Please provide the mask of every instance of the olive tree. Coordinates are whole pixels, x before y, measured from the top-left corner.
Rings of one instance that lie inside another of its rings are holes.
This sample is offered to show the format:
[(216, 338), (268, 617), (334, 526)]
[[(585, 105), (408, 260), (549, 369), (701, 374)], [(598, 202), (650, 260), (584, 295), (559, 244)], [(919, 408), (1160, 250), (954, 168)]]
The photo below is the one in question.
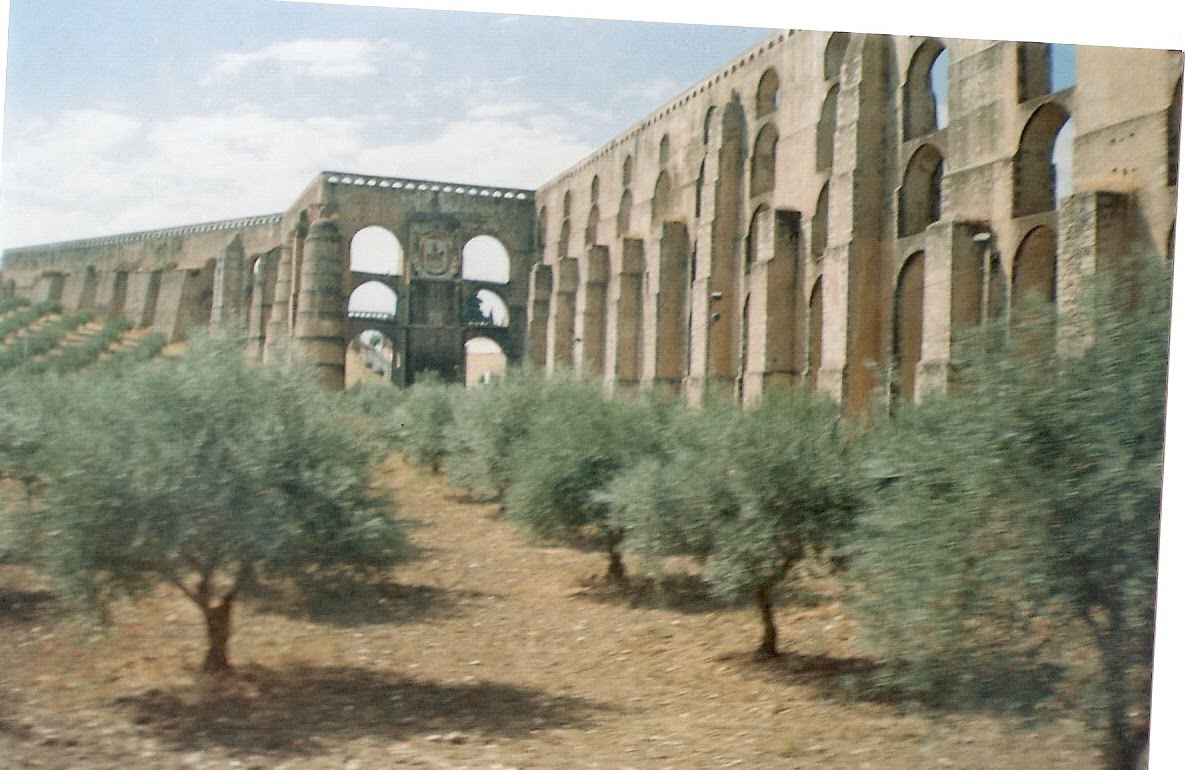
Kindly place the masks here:
[(1009, 329), (1010, 343), (969, 359), (952, 393), (922, 407), (929, 415), (901, 416), (898, 435), (882, 454), (890, 489), (878, 497), (855, 557), (856, 571), (867, 591), (864, 604), (889, 651), (935, 649), (917, 659), (919, 666), (1009, 630), (1043, 614), (1061, 626), (1084, 630), (1098, 654), (1101, 711), (1106, 726), (1107, 766), (1119, 770), (1134, 767), (1143, 739), (1149, 701), (1167, 375), (1168, 281), (1161, 266), (1132, 264), (1123, 276), (1102, 276), (1081, 309), (1078, 332), (1057, 358), (1036, 354), (1051, 349), (1033, 342), (1053, 329), (1043, 319)]
[(245, 365), (237, 345), (209, 342), (192, 346), (183, 358), (47, 381), (21, 407), (41, 415), (41, 442), (28, 460), (42, 481), (41, 491), (23, 517), (21, 528), (39, 563), (59, 582), (65, 595), (102, 610), (115, 595), (134, 596), (162, 582), (175, 587), (202, 612), (209, 646), (200, 669), (211, 674), (228, 670), (232, 612), (243, 586), (248, 580), (343, 570), (379, 570), (399, 561), (405, 552), (403, 535), (389, 516), (391, 506), (371, 492), (369, 443), (343, 420), (340, 398), (318, 390), (308, 372)]

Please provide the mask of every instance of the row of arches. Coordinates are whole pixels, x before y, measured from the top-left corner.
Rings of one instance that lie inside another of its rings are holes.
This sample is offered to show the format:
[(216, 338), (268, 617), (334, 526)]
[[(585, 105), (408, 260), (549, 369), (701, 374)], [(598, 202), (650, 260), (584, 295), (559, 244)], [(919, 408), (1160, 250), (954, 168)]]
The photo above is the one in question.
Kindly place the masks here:
[[(350, 271), (386, 275), (401, 275), (405, 272), (404, 259), (404, 250), (398, 238), (389, 229), (376, 225), (361, 228), (350, 241)], [(505, 246), (495, 237), (488, 235), (479, 235), (466, 242), (461, 251), (461, 277), (465, 280), (504, 284), (510, 281), (510, 258)]]
[[(347, 344), (345, 366), (345, 382), (347, 387), (366, 382), (385, 382), (391, 380), (395, 371), (404, 366), (398, 346), (388, 334), (378, 328), (368, 328), (357, 335)], [(464, 345), (465, 384), (471, 386), (487, 383), (493, 378), (506, 374), (508, 359), (501, 346), (493, 339), (478, 336), (467, 340)]]
[[(398, 297), (395, 291), (381, 281), (366, 281), (353, 290), (347, 302), (347, 314), (352, 317), (370, 317), (386, 320), (398, 318)], [(504, 298), (490, 288), (475, 288), (467, 293), (461, 305), (461, 324), (467, 326), (508, 327), (510, 322), (509, 308)]]

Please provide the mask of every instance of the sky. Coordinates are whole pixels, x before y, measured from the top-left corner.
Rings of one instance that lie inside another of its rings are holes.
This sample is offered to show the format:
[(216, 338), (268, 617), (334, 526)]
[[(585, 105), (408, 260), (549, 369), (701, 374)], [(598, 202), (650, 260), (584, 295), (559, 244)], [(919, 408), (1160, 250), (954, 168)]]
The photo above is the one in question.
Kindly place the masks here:
[(643, 23), (323, 5), (254, 0), (71, 0), (68, 14), (44, 0), (11, 0), (8, 70), (0, 206), (0, 248), (282, 211), (322, 169), (535, 189), (770, 32), (757, 28)]

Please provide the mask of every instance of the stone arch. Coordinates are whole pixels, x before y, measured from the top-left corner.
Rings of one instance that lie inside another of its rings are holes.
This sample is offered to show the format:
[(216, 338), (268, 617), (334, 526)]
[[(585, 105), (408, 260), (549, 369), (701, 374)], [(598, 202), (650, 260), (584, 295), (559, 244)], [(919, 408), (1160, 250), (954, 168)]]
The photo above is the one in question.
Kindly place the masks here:
[(488, 288), (475, 288), (466, 295), (461, 311), (463, 325), (472, 326), (506, 328), (510, 326), (510, 314), (508, 304), (500, 294)]
[(918, 148), (908, 162), (904, 174), (900, 193), (899, 210), (899, 236), (907, 236), (922, 232), (930, 223), (940, 220), (942, 212), (942, 185), (945, 166), (943, 156), (933, 145), (925, 144)]
[(599, 175), (594, 175), (590, 183), (590, 203), (595, 204), (599, 201), (600, 183)]
[(924, 315), (924, 276), (925, 252), (917, 251), (906, 260), (899, 273), (894, 298), (893, 335), (893, 358), (896, 375), (893, 391), (896, 398), (911, 402), (917, 399), (917, 376), (922, 354)]
[(537, 233), (536, 231), (538, 249), (542, 250), (547, 241), (547, 230), (548, 210), (546, 206), (542, 206), (539, 210), (537, 221)]
[(922, 136), (945, 127), (948, 120), (949, 53), (943, 44), (936, 39), (928, 38), (916, 50), (908, 68), (904, 89), (904, 139), (910, 139)]
[(757, 251), (758, 229), (761, 218), (768, 212), (769, 208), (766, 204), (761, 203), (754, 211), (750, 219), (748, 228), (744, 243), (744, 272), (748, 274), (756, 257)]
[(350, 241), (350, 271), (376, 274), (397, 275), (403, 274), (403, 248), (397, 237), (387, 228), (376, 225), (369, 225), (358, 230)]
[(823, 185), (817, 198), (815, 210), (811, 224), (811, 252), (813, 257), (818, 258), (822, 257), (827, 247), (829, 238), (829, 179)]
[(712, 231), (710, 272), (713, 297), (720, 296), (713, 302), (707, 342), (708, 352), (707, 374), (721, 381), (735, 378), (739, 347), (740, 319), (736, 284), (739, 268), (738, 246), (744, 237), (743, 200), (746, 143), (746, 116), (736, 95), (725, 107), (720, 122), (721, 140), (718, 156), (718, 176), (714, 191), (714, 227)]
[(776, 151), (778, 140), (778, 134), (776, 126), (772, 123), (767, 123), (759, 131), (754, 144), (753, 154), (751, 159), (750, 194), (754, 196), (772, 192), (776, 183)]
[(507, 248), (496, 238), (489, 235), (479, 235), (466, 242), (461, 253), (462, 266), (461, 275), (464, 280), (479, 281), (504, 284), (510, 281), (510, 260)]
[(1167, 144), (1166, 177), (1166, 186), (1179, 186), (1179, 168), (1181, 141), (1182, 111), (1182, 78), (1178, 78), (1167, 114), (1166, 140)]
[(834, 85), (828, 92), (824, 99), (819, 119), (816, 126), (816, 170), (820, 172), (828, 171), (832, 168), (834, 159), (834, 147), (837, 122), (837, 108), (839, 85)]
[(705, 146), (709, 144), (711, 135), (713, 122), (717, 111), (717, 108), (713, 105), (706, 110), (703, 125), (703, 143)]
[(1051, 227), (1039, 226), (1028, 232), (1022, 240), (1013, 259), (1012, 272), (1012, 305), (1014, 309), (1024, 310), (1034, 304), (1051, 303), (1056, 300), (1056, 260), (1057, 238), (1056, 233)]
[(632, 183), (633, 173), (633, 156), (627, 154), (622, 165), (622, 186), (627, 187)]
[(838, 79), (841, 73), (842, 64), (850, 39), (850, 32), (836, 32), (831, 35), (825, 48), (823, 72), (825, 80)]
[(808, 340), (807, 361), (809, 383), (813, 389), (818, 387), (822, 358), (823, 332), (823, 277), (819, 276), (816, 280), (811, 291), (808, 306)]
[(571, 213), (571, 203), (572, 195), (570, 190), (564, 192), (564, 195), (562, 201), (562, 214), (565, 219), (569, 218)]
[(585, 245), (595, 245), (598, 240), (598, 235), (600, 215), (599, 206), (594, 203), (590, 209), (585, 230)]
[[(1054, 210), (1059, 182), (1054, 165), (1054, 155), (1055, 143), (1061, 138), (1064, 144), (1065, 138), (1061, 136), (1063, 128), (1070, 124), (1070, 115), (1059, 105), (1047, 102), (1037, 109), (1029, 119), (1022, 132), (1017, 152), (1014, 158), (1014, 180), (1013, 217)], [(1063, 173), (1063, 186), (1067, 174)]]
[(506, 374), (508, 359), (501, 346), (494, 340), (487, 337), (475, 337), (466, 341), (464, 346), (465, 360), (465, 383), (467, 387), (473, 387), (488, 384), (495, 378)]
[(366, 317), (382, 319), (391, 319), (397, 317), (398, 298), (394, 290), (380, 281), (368, 281), (361, 284), (352, 291), (347, 302), (347, 314), (353, 317)]
[(669, 214), (671, 189), (670, 175), (664, 170), (660, 172), (656, 180), (652, 201), (651, 212), (651, 220), (652, 226), (660, 226)]
[(631, 219), (633, 204), (633, 199), (632, 192), (628, 189), (623, 191), (619, 206), (617, 217), (617, 236), (622, 237), (628, 234), (631, 230)]
[(771, 67), (763, 72), (757, 87), (755, 116), (759, 118), (772, 113), (777, 109), (780, 103), (780, 79), (775, 68)]
[(569, 253), (571, 234), (571, 223), (569, 219), (565, 218), (561, 226), (561, 230), (557, 246), (557, 255), (561, 258), (567, 257)]
[(386, 333), (378, 329), (371, 328), (359, 332), (347, 345), (344, 366), (346, 388), (361, 382), (378, 382), (389, 381), (399, 362), (394, 340)]
[(659, 153), (658, 162), (660, 167), (666, 166), (669, 160), (670, 146), (670, 139), (669, 134), (663, 134), (660, 140), (659, 147)]
[(697, 176), (695, 190), (694, 213), (696, 218), (701, 217), (703, 198), (703, 190), (705, 181), (706, 167), (706, 160), (701, 162)]

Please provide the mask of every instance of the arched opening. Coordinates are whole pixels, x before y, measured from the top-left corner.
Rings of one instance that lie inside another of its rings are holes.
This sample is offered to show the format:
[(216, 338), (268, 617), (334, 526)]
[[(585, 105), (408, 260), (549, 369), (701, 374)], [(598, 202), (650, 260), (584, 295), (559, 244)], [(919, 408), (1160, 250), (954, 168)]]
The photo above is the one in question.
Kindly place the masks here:
[(590, 202), (595, 205), (598, 201), (599, 197), (600, 183), (598, 174), (594, 176), (590, 184)]
[(347, 388), (357, 383), (391, 381), (394, 369), (398, 366), (398, 357), (393, 340), (383, 332), (376, 329), (367, 329), (353, 338), (347, 346), (345, 365), (345, 384)]
[(755, 196), (772, 192), (775, 186), (776, 170), (776, 151), (778, 139), (777, 129), (772, 123), (768, 123), (760, 129), (756, 139), (751, 163), (750, 194)]
[(827, 247), (829, 238), (829, 181), (824, 183), (818, 196), (811, 226), (811, 253), (816, 258), (822, 257)]
[(627, 155), (622, 166), (622, 186), (625, 187), (629, 186), (632, 182), (633, 166), (633, 160), (632, 155)]
[(850, 39), (850, 34), (846, 32), (837, 32), (832, 34), (828, 41), (824, 54), (824, 79), (829, 80), (840, 77), (842, 64)]
[(705, 179), (706, 161), (702, 161), (700, 165), (696, 181), (695, 194), (694, 214), (696, 218), (701, 217), (703, 198), (703, 191)]
[(631, 227), (631, 216), (633, 205), (633, 201), (632, 194), (629, 190), (625, 190), (622, 195), (617, 216), (617, 236), (622, 237), (630, 233)]
[(600, 216), (599, 207), (595, 203), (590, 209), (585, 231), (585, 239), (586, 245), (595, 245), (598, 241), (598, 232)]
[(716, 112), (716, 106), (710, 106), (706, 111), (703, 124), (703, 143), (705, 146), (709, 144), (711, 135), (711, 128)]
[(816, 170), (822, 172), (832, 169), (834, 158), (834, 146), (837, 121), (837, 105), (839, 88), (837, 84), (829, 90), (824, 100), (816, 130)]
[(403, 271), (403, 252), (400, 242), (392, 232), (381, 226), (368, 226), (359, 230), (350, 241), (350, 271), (399, 276)]
[(354, 289), (349, 298), (347, 306), (348, 316), (355, 317), (381, 319), (392, 319), (396, 317), (397, 311), (397, 295), (390, 287), (378, 281), (367, 281)]
[(659, 149), (659, 166), (662, 167), (668, 163), (669, 159), (670, 138), (668, 134), (664, 134), (660, 140)]
[(808, 374), (809, 382), (812, 388), (818, 388), (822, 357), (823, 331), (823, 279), (821, 275), (815, 282), (810, 295), (808, 310)]
[(671, 182), (667, 171), (660, 172), (656, 181), (652, 201), (651, 222), (653, 226), (661, 225), (669, 211)]
[(911, 403), (916, 400), (917, 392), (916, 384), (918, 366), (921, 360), (924, 316), (924, 252), (918, 251), (909, 257), (900, 271), (895, 294), (893, 348), (896, 375), (894, 397)]
[(469, 240), (462, 249), (462, 279), (504, 284), (510, 281), (510, 262), (509, 255), (505, 247), (498, 239), (488, 235), (479, 235)]
[(567, 257), (569, 253), (570, 240), (571, 236), (571, 224), (569, 219), (565, 218), (562, 224), (559, 239), (557, 243), (557, 255), (561, 258)]
[(758, 235), (758, 227), (760, 219), (765, 215), (768, 210), (768, 206), (762, 204), (757, 207), (749, 221), (749, 226), (744, 244), (744, 272), (748, 274), (757, 257)]
[(772, 113), (777, 109), (780, 103), (780, 82), (779, 77), (775, 69), (769, 68), (762, 75), (757, 86), (755, 115), (759, 118)]
[(563, 215), (565, 219), (570, 216), (571, 208), (571, 191), (566, 191), (563, 196), (562, 209)]
[(926, 40), (916, 51), (908, 69), (904, 95), (904, 139), (916, 138), (947, 126), (949, 118), (948, 109), (949, 74), (950, 58), (949, 53), (941, 43), (931, 38)]
[(1181, 143), (1180, 133), (1182, 124), (1182, 80), (1180, 77), (1177, 82), (1167, 115), (1167, 121), (1166, 138), (1167, 142), (1166, 185), (1173, 187), (1178, 186), (1179, 180), (1179, 166)]
[(1056, 234), (1052, 228), (1042, 226), (1035, 228), (1026, 235), (1019, 246), (1013, 262), (1012, 277), (1012, 308), (1022, 312), (1056, 301)]
[(899, 215), (899, 236), (907, 236), (922, 232), (930, 223), (940, 220), (942, 212), (942, 185), (944, 170), (944, 161), (940, 152), (930, 144), (918, 148), (908, 163), (904, 175), (900, 194)]
[[(1054, 209), (1059, 192), (1068, 193), (1072, 188), (1072, 175), (1071, 171), (1073, 130), (1069, 114), (1057, 104), (1047, 103), (1038, 108), (1030, 118), (1022, 133), (1017, 153), (1014, 159), (1014, 193), (1013, 216), (1022, 216)], [(1055, 143), (1060, 157), (1055, 159)]]
[(538, 215), (537, 226), (537, 245), (540, 250), (547, 241), (547, 221), (548, 211), (546, 206), (540, 208)]
[(466, 297), (462, 307), (462, 323), (468, 326), (479, 326), (504, 328), (509, 326), (509, 309), (503, 298), (494, 291), (485, 288), (472, 291)]
[(503, 376), (507, 368), (507, 358), (502, 349), (497, 342), (485, 337), (477, 337), (467, 341), (464, 346), (465, 356), (465, 382), (467, 387), (474, 387), (490, 383), (493, 379)]

